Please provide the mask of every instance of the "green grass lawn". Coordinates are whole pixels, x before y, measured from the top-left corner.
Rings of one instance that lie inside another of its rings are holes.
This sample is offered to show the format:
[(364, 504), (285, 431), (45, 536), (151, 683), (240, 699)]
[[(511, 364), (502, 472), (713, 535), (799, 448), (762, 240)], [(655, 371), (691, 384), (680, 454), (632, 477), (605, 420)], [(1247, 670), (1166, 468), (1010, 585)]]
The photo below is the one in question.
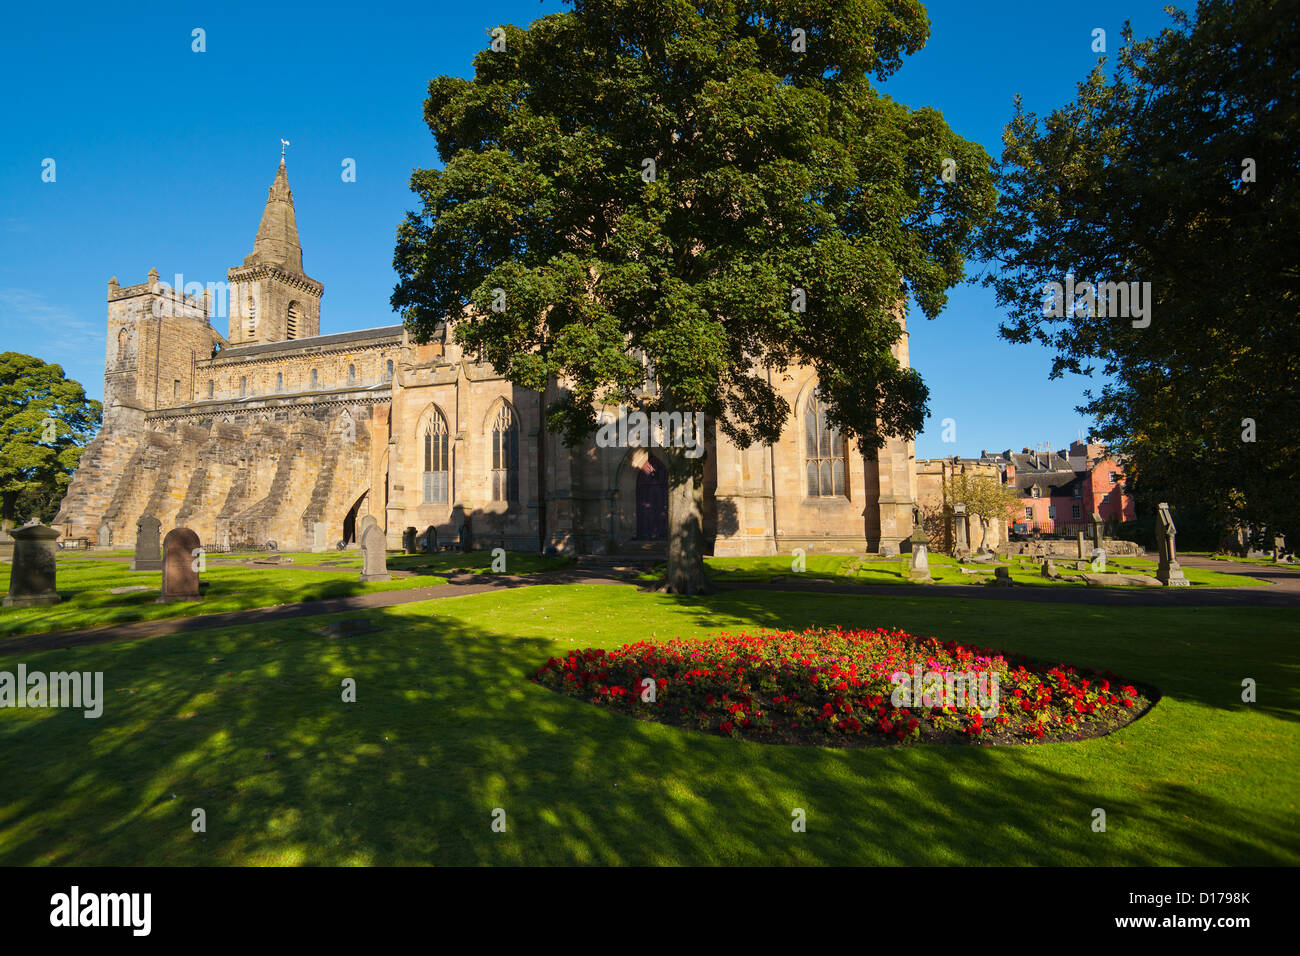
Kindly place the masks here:
[[(407, 588), (431, 586), (445, 583), (437, 577), (404, 578), (362, 584), (357, 573), (341, 569), (337, 572), (238, 567), (211, 565), (199, 577), (205, 584), (202, 602), (154, 603), (160, 592), (161, 572), (132, 572), (125, 562), (58, 559), (57, 586), (63, 602), (55, 606), (28, 608), (0, 608), (0, 649), (6, 637), (57, 630), (76, 629), (145, 620), (207, 614)], [(124, 594), (110, 594), (110, 588), (144, 585), (151, 590)], [(0, 580), (8, 581), (10, 564), (0, 563)]]
[[(793, 571), (791, 555), (705, 558), (711, 577), (721, 582), (766, 582), (775, 577), (839, 580), (859, 584), (922, 584), (910, 581), (905, 573), (909, 557), (885, 558), (876, 556), (828, 555), (809, 554), (805, 558), (805, 571), (797, 573)], [(977, 563), (959, 564), (955, 558), (940, 554), (930, 554), (929, 559), (932, 581), (938, 584), (986, 584), (994, 578), (993, 566)], [(1191, 586), (1230, 587), (1252, 585), (1268, 586), (1267, 581), (1241, 575), (1201, 569), (1183, 568)], [(1009, 560), (1011, 578), (1016, 584), (1039, 587), (1089, 587), (1083, 583), (1050, 580), (1042, 577), (1038, 564), (1013, 558)], [(1137, 557), (1109, 558), (1106, 573), (1134, 572), (1154, 576), (1157, 562)], [(1073, 561), (1057, 560), (1057, 568), (1063, 575), (1076, 573)], [(664, 575), (661, 565), (640, 578), (647, 581)], [(1105, 584), (1109, 587), (1137, 587), (1132, 585)]]
[[(324, 636), (322, 617), (23, 656), (28, 669), (103, 670), (107, 704), (98, 721), (72, 711), (0, 710), (0, 864), (450, 864), (521, 863), (1214, 865), (1299, 863), (1300, 689), (1296, 614), (1285, 609), (1113, 608), (972, 600), (742, 591), (690, 599), (608, 585), (536, 587), (406, 605), (363, 614), (380, 630), (342, 638)], [(1165, 695), (1149, 714), (1114, 735), (1084, 742), (1021, 747), (799, 748), (737, 741), (620, 716), (544, 690), (526, 679), (548, 657), (571, 648), (762, 627), (838, 625), (895, 627), (1115, 672), (1158, 688)], [(1259, 704), (1241, 702), (1241, 679), (1258, 681)], [(192, 809), (207, 812), (207, 833), (190, 832)], [(357, 683), (357, 703), (340, 702), (342, 679)], [(1093, 808), (1107, 811), (1107, 833), (1092, 832)], [(791, 831), (793, 809), (807, 812), (807, 833)], [(507, 833), (490, 829), (495, 808), (506, 810)], [(0, 656), (0, 671), (19, 661)]]

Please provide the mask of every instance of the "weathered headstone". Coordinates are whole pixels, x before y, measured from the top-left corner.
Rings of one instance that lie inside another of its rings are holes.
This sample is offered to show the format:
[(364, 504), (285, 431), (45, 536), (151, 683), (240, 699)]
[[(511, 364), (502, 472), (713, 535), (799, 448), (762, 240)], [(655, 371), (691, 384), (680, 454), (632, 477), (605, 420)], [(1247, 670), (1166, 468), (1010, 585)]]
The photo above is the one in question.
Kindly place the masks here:
[(313, 553), (322, 553), (327, 552), (329, 548), (328, 541), (328, 525), (324, 522), (317, 522), (313, 523), (313, 542), (312, 549)]
[(1, 603), (7, 607), (25, 607), (51, 605), (61, 602), (56, 587), (56, 543), (59, 533), (52, 528), (38, 524), (25, 526), (11, 532), (14, 544), (8, 594)]
[(112, 539), (111, 528), (106, 522), (102, 522), (98, 529), (97, 540), (97, 547), (103, 549), (110, 548), (112, 544)]
[(386, 565), (386, 535), (379, 527), (375, 518), (371, 514), (363, 517), (360, 544), (363, 559), (362, 582), (385, 581), (392, 579)]
[(910, 537), (911, 555), (908, 571), (909, 579), (917, 581), (929, 581), (931, 577), (928, 560), (928, 539), (923, 529), (920, 511), (919, 507), (913, 506), (913, 531)]
[(1087, 552), (1086, 551), (1085, 536), (1084, 532), (1081, 530), (1077, 532), (1078, 561), (1084, 560)]
[(404, 529), (402, 540), (402, 547), (405, 554), (414, 554), (417, 550), (416, 541), (417, 531), (415, 527), (408, 527)]
[(1163, 502), (1158, 505), (1157, 514), (1157, 541), (1159, 549), (1159, 561), (1156, 578), (1165, 586), (1181, 587), (1190, 586), (1177, 560), (1176, 551), (1176, 530), (1168, 504)]
[(436, 553), (438, 546), (436, 526), (428, 526), (423, 537), (423, 549), (425, 553)]
[(1014, 582), (1011, 578), (1009, 568), (1005, 566), (998, 566), (994, 568), (994, 579), (990, 582), (992, 586), (1012, 586)]
[(162, 578), (161, 595), (155, 603), (170, 603), (178, 601), (197, 601), (201, 599), (199, 585), (200, 550), (201, 546), (199, 537), (193, 530), (186, 528), (177, 528), (167, 533), (163, 541)]
[(1050, 558), (1048, 558), (1043, 561), (1041, 568), (1041, 575), (1045, 578), (1055, 580), (1060, 576), (1054, 561)]
[(467, 553), (472, 550), (472, 533), (470, 521), (467, 517), (460, 527), (459, 536), (459, 545), (462, 553)]
[(158, 571), (163, 569), (163, 561), (160, 557), (160, 547), (159, 543), (160, 523), (158, 519), (150, 515), (142, 515), (137, 522), (137, 533), (134, 554), (130, 567), (131, 571)]
[(1093, 543), (1093, 548), (1101, 548), (1103, 539), (1103, 524), (1101, 516), (1099, 512), (1093, 512), (1091, 523)]
[(953, 508), (954, 532), (955, 538), (954, 553), (960, 555), (965, 553), (969, 550), (967, 524), (967, 512), (965, 503), (956, 503)]

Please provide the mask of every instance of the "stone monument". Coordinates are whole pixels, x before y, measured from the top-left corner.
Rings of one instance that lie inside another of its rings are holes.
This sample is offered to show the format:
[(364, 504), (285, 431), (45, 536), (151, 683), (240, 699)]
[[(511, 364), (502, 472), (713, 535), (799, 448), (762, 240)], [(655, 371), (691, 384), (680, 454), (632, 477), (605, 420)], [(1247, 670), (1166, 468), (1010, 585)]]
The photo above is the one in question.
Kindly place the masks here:
[(415, 527), (408, 527), (403, 530), (402, 547), (405, 554), (413, 554), (417, 552), (416, 541), (417, 532)]
[(318, 521), (313, 523), (313, 542), (312, 549), (313, 553), (322, 553), (327, 552), (329, 548), (328, 539), (328, 527), (326, 523)]
[(423, 551), (430, 554), (436, 552), (438, 547), (437, 536), (437, 531), (435, 526), (428, 526), (423, 537), (424, 542)]
[(931, 575), (928, 562), (928, 539), (922, 526), (920, 508), (913, 505), (913, 531), (910, 538), (911, 550), (911, 557), (908, 569), (908, 579), (916, 581), (931, 581)]
[(954, 533), (954, 555), (962, 555), (969, 551), (967, 524), (967, 512), (965, 503), (956, 503), (953, 507)]
[(58, 604), (61, 600), (56, 589), (56, 543), (59, 533), (52, 528), (38, 524), (25, 526), (10, 532), (13, 540), (13, 551), (8, 594), (1, 603), (6, 607), (26, 607)]
[(106, 523), (101, 523), (97, 536), (97, 548), (102, 549), (106, 549), (111, 548), (112, 544), (111, 535), (111, 527)]
[(159, 538), (160, 524), (158, 519), (150, 515), (142, 515), (137, 522), (137, 532), (134, 555), (129, 569), (133, 571), (158, 571), (163, 569), (163, 562), (160, 556)]
[(1086, 549), (1085, 536), (1084, 532), (1081, 530), (1077, 532), (1077, 550), (1078, 548), (1077, 559), (1080, 561), (1084, 561), (1086, 554)]
[(462, 553), (467, 553), (472, 550), (472, 533), (470, 520), (467, 516), (461, 526), (459, 533), (459, 545)]
[(1158, 505), (1157, 516), (1157, 542), (1159, 550), (1159, 562), (1156, 576), (1162, 585), (1169, 587), (1185, 587), (1190, 585), (1177, 560), (1175, 539), (1176, 531), (1168, 504), (1163, 502)]
[(199, 555), (195, 553), (201, 548), (200, 539), (192, 529), (178, 528), (168, 532), (163, 541), (162, 578), (161, 594), (155, 603), (170, 603), (180, 601), (201, 601), (199, 585)]
[(1092, 515), (1091, 524), (1092, 529), (1093, 547), (1097, 549), (1103, 548), (1103, 523), (1099, 512), (1094, 511)]
[(363, 517), (360, 538), (360, 545), (363, 558), (362, 582), (383, 581), (392, 580), (386, 565), (386, 535), (378, 526), (377, 521), (371, 514)]

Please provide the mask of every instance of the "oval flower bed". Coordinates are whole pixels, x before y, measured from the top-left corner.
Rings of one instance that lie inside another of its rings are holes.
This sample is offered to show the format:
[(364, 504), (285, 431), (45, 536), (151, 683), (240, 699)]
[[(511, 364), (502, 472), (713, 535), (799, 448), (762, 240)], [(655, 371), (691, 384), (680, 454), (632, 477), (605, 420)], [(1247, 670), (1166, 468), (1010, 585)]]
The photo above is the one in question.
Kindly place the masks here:
[[(1154, 697), (1112, 674), (1031, 661), (1023, 656), (884, 630), (815, 629), (797, 633), (724, 634), (702, 641), (637, 642), (614, 650), (586, 649), (548, 660), (532, 679), (545, 687), (619, 712), (674, 725), (767, 742), (849, 746), (916, 742), (1028, 743), (1097, 737), (1127, 724), (1150, 708)], [(950, 693), (968, 674), (973, 696), (964, 702)]]

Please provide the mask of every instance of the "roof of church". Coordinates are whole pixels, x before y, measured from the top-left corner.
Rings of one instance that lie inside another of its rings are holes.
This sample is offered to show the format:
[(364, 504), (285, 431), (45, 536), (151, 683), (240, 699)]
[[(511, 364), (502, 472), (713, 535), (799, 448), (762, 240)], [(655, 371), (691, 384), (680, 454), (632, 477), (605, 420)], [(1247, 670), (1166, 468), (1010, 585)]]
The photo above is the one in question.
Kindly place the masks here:
[(236, 358), (271, 352), (310, 349), (317, 349), (360, 341), (376, 339), (390, 339), (397, 340), (401, 338), (404, 326), (399, 324), (349, 332), (291, 339), (250, 345), (229, 347), (217, 353), (217, 358), (225, 357)]
[(244, 259), (244, 266), (265, 265), (274, 266), (294, 274), (303, 275), (302, 253), (297, 227), (292, 194), (283, 157), (271, 186), (255, 240), (253, 252)]

